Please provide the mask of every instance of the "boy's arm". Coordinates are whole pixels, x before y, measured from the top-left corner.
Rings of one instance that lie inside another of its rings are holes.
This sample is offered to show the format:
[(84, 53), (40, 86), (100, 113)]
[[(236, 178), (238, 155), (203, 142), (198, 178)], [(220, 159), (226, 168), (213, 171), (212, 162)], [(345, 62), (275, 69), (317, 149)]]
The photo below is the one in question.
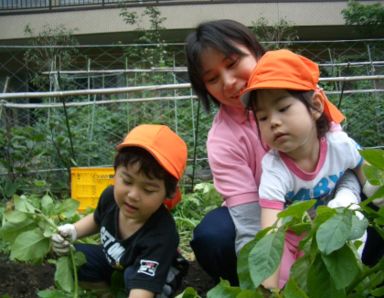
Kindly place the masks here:
[[(275, 223), (278, 218), (277, 215), (282, 210), (266, 208), (261, 208), (261, 228), (263, 229), (271, 226)], [(279, 266), (275, 272), (269, 277), (262, 282), (263, 287), (267, 288), (268, 289), (275, 289), (279, 288), (279, 278), (280, 264)]]
[(91, 235), (95, 234), (98, 230), (98, 226), (95, 221), (94, 218), (94, 214), (92, 213), (87, 215), (78, 221), (74, 224), (76, 231), (77, 235), (77, 239)]
[(154, 293), (147, 290), (141, 289), (131, 289), (129, 294), (128, 297), (129, 298), (153, 298), (155, 296)]

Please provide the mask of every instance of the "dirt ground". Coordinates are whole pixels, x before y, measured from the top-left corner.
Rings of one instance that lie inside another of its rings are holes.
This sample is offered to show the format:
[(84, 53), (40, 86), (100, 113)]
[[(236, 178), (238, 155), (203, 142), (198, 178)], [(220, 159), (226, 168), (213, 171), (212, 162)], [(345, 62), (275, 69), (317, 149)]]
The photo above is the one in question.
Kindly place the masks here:
[[(33, 298), (37, 297), (37, 291), (50, 287), (53, 283), (54, 267), (50, 265), (32, 265), (10, 262), (6, 256), (0, 255), (0, 298), (6, 297), (9, 298)], [(196, 262), (191, 262), (187, 276), (184, 278), (181, 290), (187, 287), (192, 287), (197, 290), (201, 297), (205, 297), (206, 292), (213, 287), (212, 281), (198, 265)]]

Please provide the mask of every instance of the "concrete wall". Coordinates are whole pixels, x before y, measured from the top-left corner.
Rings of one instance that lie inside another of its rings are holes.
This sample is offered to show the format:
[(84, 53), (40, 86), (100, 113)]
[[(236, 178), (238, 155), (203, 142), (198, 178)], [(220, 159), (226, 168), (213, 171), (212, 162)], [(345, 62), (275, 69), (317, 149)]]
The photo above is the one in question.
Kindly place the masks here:
[[(175, 34), (169, 34), (169, 38), (173, 41), (183, 40), (184, 33), (203, 21), (215, 19), (228, 18), (237, 20), (248, 26), (252, 26), (252, 22), (263, 16), (272, 24), (283, 18), (299, 27), (310, 29), (320, 27), (331, 33), (333, 27), (343, 27), (344, 21), (341, 12), (347, 5), (347, 1), (335, 1), (329, 2), (325, 1), (311, 2), (287, 2), (271, 1), (267, 3), (237, 3), (194, 5), (179, 5), (159, 6), (162, 16), (166, 18), (163, 26)], [(25, 38), (24, 29), (26, 25), (30, 25), (34, 32), (39, 33), (45, 25), (53, 26), (64, 24), (67, 29), (76, 29), (75, 34), (82, 38), (89, 43), (121, 41), (128, 42), (124, 36), (129, 36), (129, 32), (135, 30), (137, 25), (132, 26), (125, 23), (119, 15), (121, 10), (117, 8), (107, 8), (105, 9), (79, 10), (43, 13), (34, 13), (0, 16), (0, 43), (5, 44), (20, 43)], [(143, 12), (144, 7), (133, 7), (129, 11), (135, 11), (139, 14)], [(366, 4), (384, 1), (363, 1)], [(143, 25), (148, 27), (148, 23)]]

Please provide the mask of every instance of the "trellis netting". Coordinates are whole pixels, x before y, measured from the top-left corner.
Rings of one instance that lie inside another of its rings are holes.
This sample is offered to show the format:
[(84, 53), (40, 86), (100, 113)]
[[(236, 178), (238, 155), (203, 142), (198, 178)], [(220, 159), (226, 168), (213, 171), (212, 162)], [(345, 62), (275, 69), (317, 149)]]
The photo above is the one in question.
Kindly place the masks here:
[[(0, 95), (1, 132), (0, 137), (0, 189), (2, 197), (16, 190), (28, 191), (35, 186), (35, 181), (53, 191), (67, 191), (69, 186), (69, 168), (73, 166), (92, 167), (112, 165), (115, 147), (129, 130), (141, 123), (159, 123), (169, 125), (187, 142), (189, 150), (188, 168), (182, 184), (188, 188), (196, 182), (210, 178), (205, 142), (216, 108), (209, 113), (202, 110), (191, 89), (186, 71), (183, 44), (161, 45), (165, 56), (150, 61), (144, 53), (149, 48), (157, 49), (158, 45), (145, 45), (78, 46), (76, 54), (62, 55), (67, 47), (57, 47), (52, 55), (46, 54), (46, 47), (0, 46), (0, 85), (4, 91)], [(331, 100), (340, 107), (347, 117), (343, 128), (364, 147), (379, 147), (384, 145), (384, 45), (384, 40), (358, 40), (350, 41), (297, 42), (288, 46), (320, 64), (321, 72), (321, 84)], [(26, 58), (28, 51), (37, 51), (42, 60), (33, 63)]]

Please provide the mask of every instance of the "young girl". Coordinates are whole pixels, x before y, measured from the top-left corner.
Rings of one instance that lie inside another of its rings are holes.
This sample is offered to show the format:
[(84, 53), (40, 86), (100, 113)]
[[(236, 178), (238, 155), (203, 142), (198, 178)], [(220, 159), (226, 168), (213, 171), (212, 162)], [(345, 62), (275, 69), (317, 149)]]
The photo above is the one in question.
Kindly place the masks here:
[[(203, 105), (208, 111), (212, 105), (218, 106), (218, 110), (215, 116), (207, 138), (207, 151), (209, 164), (213, 175), (214, 185), (223, 198), (224, 204), (208, 213), (194, 230), (191, 245), (198, 262), (209, 275), (217, 282), (222, 278), (228, 280), (233, 286), (238, 285), (237, 270), (237, 254), (248, 241), (252, 240), (260, 228), (259, 186), (261, 171), (261, 160), (265, 153), (257, 131), (257, 125), (252, 113), (245, 110), (240, 101), (240, 92), (245, 89), (251, 74), (259, 59), (264, 54), (264, 50), (255, 37), (251, 30), (242, 24), (233, 20), (217, 20), (201, 23), (186, 39), (186, 52), (188, 71), (192, 86)], [(355, 185), (355, 195), (359, 196), (360, 186), (353, 174), (349, 172), (343, 178), (349, 189)], [(336, 196), (344, 195), (349, 190), (340, 186)]]
[[(286, 50), (279, 50), (266, 53), (259, 61), (251, 76), (247, 87), (243, 94), (241, 99), (246, 106), (250, 106), (254, 112), (262, 139), (271, 150), (264, 157), (262, 161), (262, 175), (259, 189), (261, 212), (261, 227), (265, 228), (275, 223), (278, 213), (287, 206), (297, 201), (313, 199), (317, 200), (316, 206), (327, 204), (332, 207), (348, 207), (357, 208), (358, 201), (354, 196), (330, 199), (338, 181), (347, 169), (353, 169), (363, 186), (365, 182), (361, 167), (363, 160), (358, 151), (359, 147), (347, 134), (339, 129), (333, 129), (332, 126), (341, 122), (344, 118), (340, 111), (329, 101), (322, 90), (318, 87), (319, 75), (318, 65), (306, 58)], [(301, 237), (288, 232), (279, 274), (276, 273), (264, 281), (264, 286), (268, 288), (282, 287), (288, 278), (290, 268), (295, 260), (300, 256), (298, 247)]]

